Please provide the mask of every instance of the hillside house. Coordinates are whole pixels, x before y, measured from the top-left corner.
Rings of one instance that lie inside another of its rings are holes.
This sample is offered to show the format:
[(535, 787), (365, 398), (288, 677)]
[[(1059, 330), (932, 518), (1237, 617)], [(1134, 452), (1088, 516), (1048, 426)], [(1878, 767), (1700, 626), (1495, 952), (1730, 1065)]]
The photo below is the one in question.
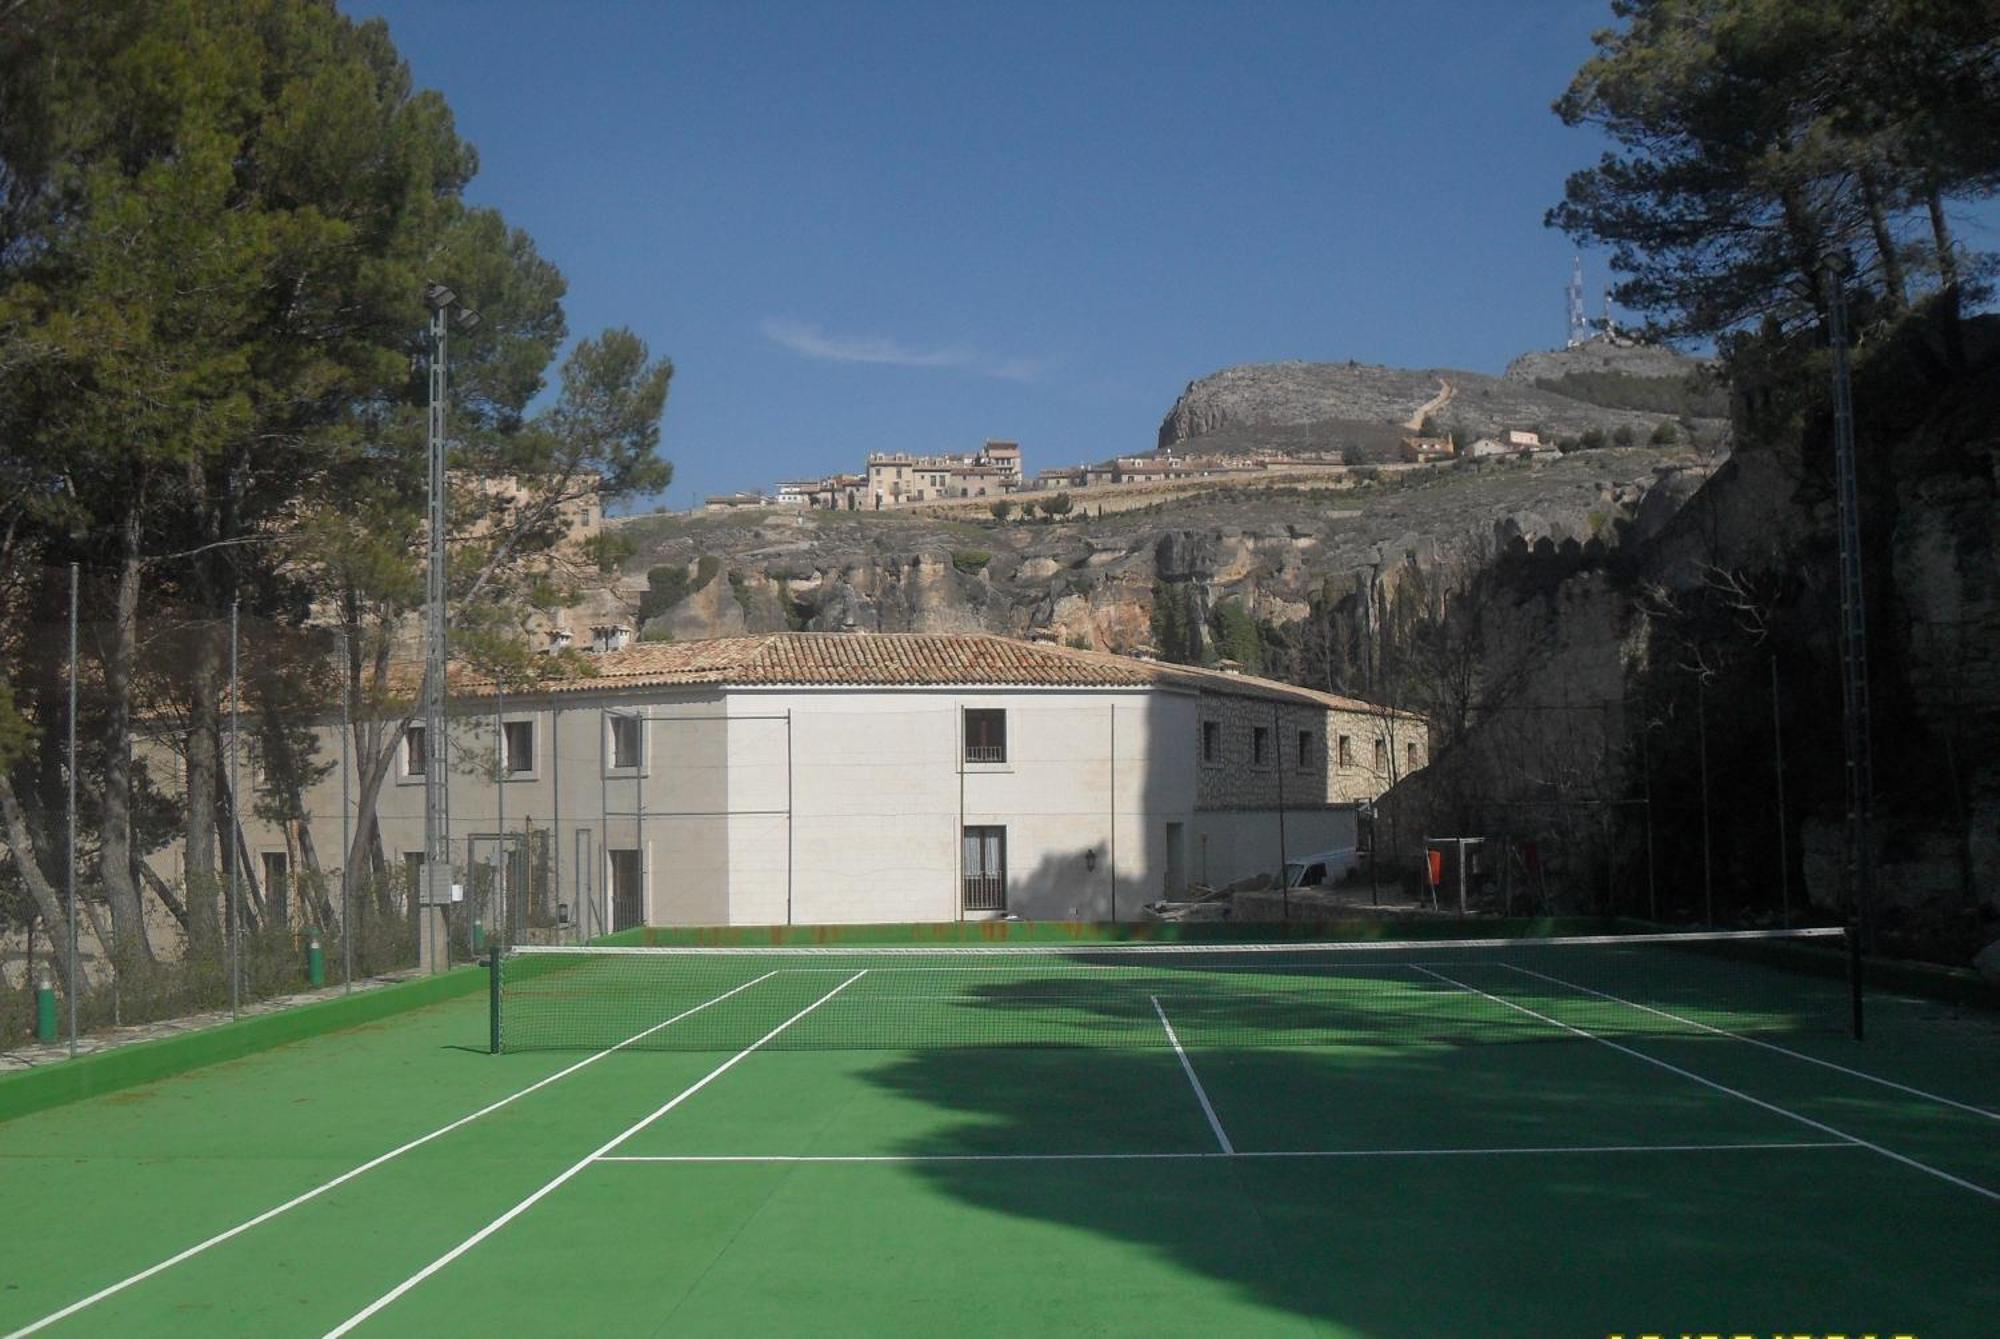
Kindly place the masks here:
[(1400, 454), (1404, 460), (1419, 463), (1431, 463), (1452, 459), (1457, 455), (1456, 446), (1449, 437), (1412, 436), (1401, 439)]

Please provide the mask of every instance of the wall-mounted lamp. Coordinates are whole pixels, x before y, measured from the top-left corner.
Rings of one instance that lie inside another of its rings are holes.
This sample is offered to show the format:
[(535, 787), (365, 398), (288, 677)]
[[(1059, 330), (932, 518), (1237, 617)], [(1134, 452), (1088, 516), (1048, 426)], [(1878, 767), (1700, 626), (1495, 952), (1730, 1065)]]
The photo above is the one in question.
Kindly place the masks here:
[(1098, 862), (1098, 852), (1094, 847), (1087, 850), (1084, 854), (1084, 861), (1087, 871), (1094, 871)]

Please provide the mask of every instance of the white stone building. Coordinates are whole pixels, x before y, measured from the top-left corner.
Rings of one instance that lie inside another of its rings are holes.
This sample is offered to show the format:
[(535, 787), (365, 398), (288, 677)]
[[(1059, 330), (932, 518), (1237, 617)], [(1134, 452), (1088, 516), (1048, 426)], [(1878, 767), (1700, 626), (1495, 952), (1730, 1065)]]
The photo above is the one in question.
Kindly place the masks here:
[[(1429, 757), (1421, 719), (1270, 680), (980, 635), (790, 633), (686, 643), (642, 643), (596, 656), (594, 673), (496, 693), (469, 682), (454, 689), (449, 803), (455, 865), (477, 901), (491, 894), (505, 849), (507, 896), (482, 913), (516, 928), (588, 935), (640, 925), (747, 925), (936, 922), (1002, 917), (1096, 921), (1136, 919), (1143, 902), (1280, 868), (1285, 857), (1356, 845), (1358, 806)], [(411, 886), (423, 863), (423, 756), (420, 726), (402, 740), (377, 809), (383, 855)], [(305, 797), (316, 849), (341, 851), (339, 775), (323, 776)], [(270, 867), (284, 866), (285, 834), (253, 824), (245, 845)], [(319, 756), (339, 757), (331, 728)]]

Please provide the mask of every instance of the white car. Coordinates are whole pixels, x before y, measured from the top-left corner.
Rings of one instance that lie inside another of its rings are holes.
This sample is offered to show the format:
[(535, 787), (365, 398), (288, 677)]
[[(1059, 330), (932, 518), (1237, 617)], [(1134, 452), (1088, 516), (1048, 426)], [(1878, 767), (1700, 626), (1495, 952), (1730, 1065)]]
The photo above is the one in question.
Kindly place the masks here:
[(1355, 847), (1314, 853), (1288, 860), (1285, 866), (1284, 888), (1295, 889), (1333, 886), (1343, 881), (1359, 868), (1360, 854)]

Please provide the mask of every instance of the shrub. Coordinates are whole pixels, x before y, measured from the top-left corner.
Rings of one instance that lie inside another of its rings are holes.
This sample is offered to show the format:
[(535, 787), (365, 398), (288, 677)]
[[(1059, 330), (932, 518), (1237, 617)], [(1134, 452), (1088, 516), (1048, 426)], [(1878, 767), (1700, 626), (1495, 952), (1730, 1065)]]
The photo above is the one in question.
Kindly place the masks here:
[(990, 504), (989, 509), (995, 520), (1003, 523), (1007, 521), (1013, 512), (1014, 504), (1011, 500), (999, 499)]
[(971, 575), (977, 575), (991, 562), (992, 554), (986, 551), (974, 549), (959, 549), (952, 552), (951, 557), (953, 565), (958, 571)]

